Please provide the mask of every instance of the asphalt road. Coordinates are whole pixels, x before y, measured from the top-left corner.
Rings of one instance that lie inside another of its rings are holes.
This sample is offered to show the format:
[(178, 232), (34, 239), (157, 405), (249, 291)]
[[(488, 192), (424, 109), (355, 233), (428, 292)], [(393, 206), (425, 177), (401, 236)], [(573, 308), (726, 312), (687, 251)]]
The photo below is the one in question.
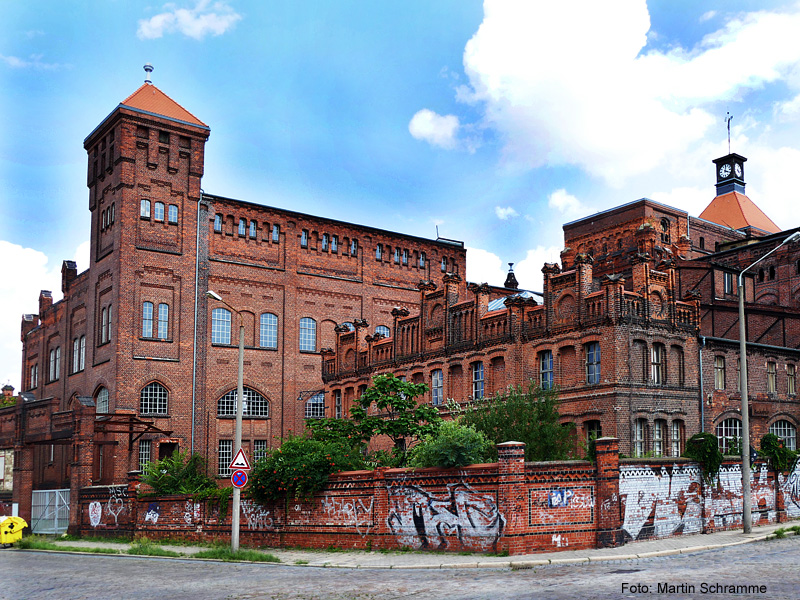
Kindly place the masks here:
[[(794, 537), (684, 555), (649, 559), (550, 566), (527, 570), (481, 569), (406, 570), (325, 568), (264, 564), (249, 564), (118, 556), (82, 555), (0, 550), (0, 599), (5, 600), (134, 600), (139, 599), (190, 600), (363, 600), (421, 598), (428, 600), (490, 599), (494, 600), (628, 598), (700, 598), (707, 599), (747, 598), (776, 600), (800, 598), (800, 538)], [(718, 586), (755, 586), (735, 591)]]

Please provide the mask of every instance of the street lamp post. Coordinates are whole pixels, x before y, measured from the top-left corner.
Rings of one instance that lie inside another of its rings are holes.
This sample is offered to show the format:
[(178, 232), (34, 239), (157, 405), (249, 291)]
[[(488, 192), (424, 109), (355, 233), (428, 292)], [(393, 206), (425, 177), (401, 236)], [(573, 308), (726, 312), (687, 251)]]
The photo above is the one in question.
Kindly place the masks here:
[(743, 533), (748, 534), (752, 532), (752, 515), (750, 445), (748, 378), (746, 346), (746, 332), (743, 279), (745, 272), (752, 268), (787, 243), (800, 241), (800, 232), (796, 232), (787, 237), (784, 241), (758, 260), (741, 271), (738, 278), (739, 326), (740, 348), (740, 376), (742, 427), (742, 470), (743, 516)]
[[(234, 443), (233, 456), (236, 456), (241, 448), (242, 439), (243, 401), (243, 377), (244, 355), (244, 322), (241, 313), (233, 307), (214, 291), (206, 291), (206, 296), (223, 303), (238, 315), (240, 323), (239, 332), (238, 355), (237, 391), (236, 404), (235, 439)], [(239, 547), (240, 519), (240, 509), (241, 489), (235, 486), (233, 490), (232, 505), (231, 549), (234, 553), (238, 551)]]

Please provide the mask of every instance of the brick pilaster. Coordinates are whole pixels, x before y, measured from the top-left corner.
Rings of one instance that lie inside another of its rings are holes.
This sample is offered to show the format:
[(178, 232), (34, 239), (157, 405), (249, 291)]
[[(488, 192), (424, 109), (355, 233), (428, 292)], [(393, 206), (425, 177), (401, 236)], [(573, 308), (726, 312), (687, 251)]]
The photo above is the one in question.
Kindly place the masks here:
[(498, 542), (498, 551), (506, 551), (510, 554), (521, 554), (526, 551), (524, 534), (527, 529), (529, 507), (525, 499), (524, 481), (525, 477), (525, 444), (521, 442), (510, 441), (498, 445), (498, 509), (500, 514), (505, 520), (503, 532)]
[(619, 496), (619, 440), (615, 438), (604, 437), (596, 440), (596, 493), (595, 491), (597, 532), (596, 544), (598, 548), (619, 546), (623, 543), (622, 530), (622, 521)]

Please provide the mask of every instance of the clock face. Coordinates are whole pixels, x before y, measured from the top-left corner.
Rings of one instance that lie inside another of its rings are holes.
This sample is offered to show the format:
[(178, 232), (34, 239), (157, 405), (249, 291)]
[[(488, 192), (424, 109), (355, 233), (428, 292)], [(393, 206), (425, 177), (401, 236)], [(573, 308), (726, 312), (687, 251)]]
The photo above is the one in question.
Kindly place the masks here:
[(719, 174), (721, 178), (725, 178), (729, 176), (731, 172), (731, 165), (729, 164), (725, 164), (721, 166), (719, 170)]
[(734, 170), (735, 174), (737, 177), (741, 177), (742, 175), (742, 166), (738, 163), (734, 165)]

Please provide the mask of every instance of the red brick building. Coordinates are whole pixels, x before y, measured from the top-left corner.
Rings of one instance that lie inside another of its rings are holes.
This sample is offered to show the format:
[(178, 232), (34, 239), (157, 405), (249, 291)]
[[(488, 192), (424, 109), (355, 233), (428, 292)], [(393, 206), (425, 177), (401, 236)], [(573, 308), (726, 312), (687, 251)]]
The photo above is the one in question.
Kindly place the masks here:
[[(792, 231), (782, 232), (745, 194), (743, 156), (732, 154), (713, 161), (717, 170), (717, 194), (699, 218), (644, 198), (564, 225), (565, 246), (559, 264), (545, 264), (543, 294), (471, 284), (465, 296), (456, 285), (458, 278), (445, 276), (439, 285), (429, 282), (420, 285), (420, 311), (395, 311), (394, 337), (382, 341), (353, 332), (340, 332), (335, 353), (326, 356), (323, 370), (333, 405), (346, 411), (373, 374), (386, 371), (432, 387), (427, 401), (440, 406), (449, 398), (461, 402), (532, 381), (546, 387), (559, 386), (562, 421), (574, 423), (583, 437), (593, 433), (618, 437), (622, 453), (633, 455), (678, 456), (688, 437), (703, 430), (716, 432), (727, 450), (741, 434), (741, 398), (738, 388), (738, 295), (736, 282), (739, 272), (782, 242)], [(788, 244), (755, 272), (745, 275), (751, 403), (751, 432), (756, 442), (770, 430), (794, 448), (800, 413), (796, 393), (797, 364), (799, 357), (800, 244)]]
[[(0, 411), (0, 448), (16, 448), (14, 498), (23, 517), (30, 518), (32, 489), (78, 489), (87, 485), (125, 482), (126, 473), (177, 449), (201, 453), (221, 476), (226, 476), (233, 443), (239, 318), (245, 323), (245, 413), (242, 445), (251, 456), (275, 444), (280, 437), (303, 430), (305, 418), (324, 414), (320, 352), (334, 344), (336, 325), (355, 323), (362, 331), (389, 333), (395, 306), (413, 309), (418, 299), (417, 283), (437, 272), (465, 273), (464, 243), (444, 239), (430, 240), (203, 193), (200, 186), (210, 128), (148, 81), (120, 104), (87, 136), (89, 207), (91, 218), (91, 264), (79, 274), (73, 261), (63, 261), (62, 276), (63, 299), (55, 304), (49, 291), (40, 293), (38, 312), (22, 317), (24, 401)], [(217, 292), (235, 311), (205, 296), (208, 289)]]

